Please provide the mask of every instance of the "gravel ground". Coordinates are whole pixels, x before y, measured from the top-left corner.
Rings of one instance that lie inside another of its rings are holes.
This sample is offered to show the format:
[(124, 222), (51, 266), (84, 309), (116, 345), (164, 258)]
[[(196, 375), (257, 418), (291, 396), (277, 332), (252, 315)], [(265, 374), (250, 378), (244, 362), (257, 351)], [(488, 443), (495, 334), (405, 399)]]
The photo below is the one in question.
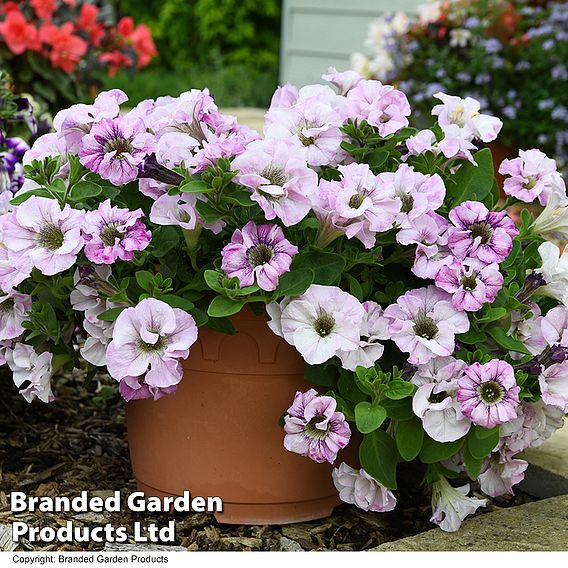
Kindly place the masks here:
[[(0, 528), (18, 520), (36, 527), (60, 527), (72, 519), (75, 526), (95, 526), (110, 523), (114, 526), (132, 526), (135, 521), (153, 522), (164, 526), (173, 519), (176, 527), (176, 545), (192, 550), (363, 550), (431, 529), (429, 502), (417, 480), (416, 470), (403, 471), (397, 509), (385, 514), (367, 513), (349, 505), (339, 506), (331, 517), (317, 521), (280, 526), (254, 526), (220, 525), (209, 514), (89, 513), (10, 513), (9, 491), (18, 490), (36, 496), (76, 496), (84, 489), (104, 496), (118, 489), (125, 495), (136, 490), (129, 459), (123, 405), (114, 388), (113, 381), (103, 374), (86, 387), (80, 375), (56, 378), (54, 390), (56, 401), (48, 406), (36, 401), (29, 405), (17, 392), (9, 375), (0, 369), (0, 518)], [(83, 544), (31, 543), (22, 538), (17, 550), (102, 550), (105, 544), (91, 542)], [(522, 493), (514, 497), (491, 502), (484, 512), (519, 504), (533, 499)]]

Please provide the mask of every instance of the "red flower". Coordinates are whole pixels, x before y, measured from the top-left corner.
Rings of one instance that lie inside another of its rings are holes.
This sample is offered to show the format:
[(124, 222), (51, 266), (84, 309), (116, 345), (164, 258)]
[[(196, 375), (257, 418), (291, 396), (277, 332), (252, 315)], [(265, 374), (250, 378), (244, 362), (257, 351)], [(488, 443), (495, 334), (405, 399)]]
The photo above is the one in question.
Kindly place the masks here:
[(53, 67), (55, 68), (59, 67), (68, 73), (72, 73), (76, 65), (87, 51), (88, 45), (84, 40), (77, 36), (73, 35), (73, 23), (67, 22), (59, 28), (51, 24), (44, 24), (40, 31), (40, 36), (43, 42), (51, 46), (50, 60)]
[(28, 49), (33, 50), (39, 50), (40, 46), (38, 39), (38, 30), (30, 23), (28, 23), (23, 14), (18, 10), (10, 9), (4, 21), (0, 23), (0, 33), (3, 37), (6, 44), (11, 52), (17, 55), (21, 54)]
[(17, 3), (12, 1), (8, 1), (10, 2), (6, 2), (0, 7), (0, 11), (5, 14), (7, 14), (12, 11), (18, 11), (19, 13), (19, 7)]
[(119, 20), (117, 27), (117, 31), (127, 40), (134, 31), (134, 22), (132, 17), (124, 17)]
[(31, 0), (30, 2), (34, 9), (39, 19), (41, 19), (50, 21), (54, 12), (56, 8), (56, 0)]
[(104, 53), (99, 56), (99, 61), (108, 64), (109, 68), (108, 71), (108, 76), (113, 77), (124, 67), (129, 67), (133, 65), (133, 62), (131, 58), (118, 50), (113, 51)]
[(77, 22), (80, 29), (81, 29), (88, 33), (91, 43), (95, 46), (99, 46), (103, 37), (105, 36), (104, 26), (96, 21), (100, 9), (92, 4), (84, 4), (81, 8), (80, 14)]
[(133, 47), (138, 57), (138, 68), (142, 68), (148, 65), (153, 58), (157, 55), (157, 50), (152, 38), (151, 32), (147, 26), (143, 24), (139, 24), (131, 35)]

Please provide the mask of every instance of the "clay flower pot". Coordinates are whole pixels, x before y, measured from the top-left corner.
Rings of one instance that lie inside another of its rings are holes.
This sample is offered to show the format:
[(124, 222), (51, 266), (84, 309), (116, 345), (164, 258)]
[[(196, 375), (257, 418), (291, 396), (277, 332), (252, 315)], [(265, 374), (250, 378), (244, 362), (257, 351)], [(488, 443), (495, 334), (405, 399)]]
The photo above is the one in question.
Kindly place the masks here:
[(150, 496), (180, 495), (187, 489), (194, 496), (220, 496), (224, 502), (224, 512), (214, 514), (219, 522), (243, 524), (279, 524), (311, 520), (328, 516), (339, 502), (332, 480), (332, 465), (316, 463), (307, 458), (288, 452), (283, 446), (284, 431), (279, 424), (280, 415), (290, 406), (296, 391), (309, 388), (303, 377), (305, 363), (295, 350), (268, 328), (266, 315), (258, 316), (247, 308), (232, 319), (238, 334), (230, 336), (203, 327), (185, 365), (185, 374), (176, 394), (155, 401), (149, 400), (131, 401), (126, 406), (130, 450), (133, 469), (140, 489)]
[(500, 164), (506, 159), (511, 159), (517, 157), (518, 153), (518, 149), (511, 146), (508, 146), (499, 142), (493, 142), (487, 145), (491, 151), (493, 159), (495, 176), (497, 180), (502, 197), (506, 197), (502, 190), (505, 177), (501, 174), (498, 171)]

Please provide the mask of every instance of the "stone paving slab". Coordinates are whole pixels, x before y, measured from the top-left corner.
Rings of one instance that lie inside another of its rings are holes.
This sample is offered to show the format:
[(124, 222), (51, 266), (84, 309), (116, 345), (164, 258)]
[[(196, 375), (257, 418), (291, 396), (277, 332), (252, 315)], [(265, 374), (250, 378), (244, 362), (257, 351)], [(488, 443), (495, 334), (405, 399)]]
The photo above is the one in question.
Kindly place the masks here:
[(379, 551), (568, 551), (568, 496), (560, 496), (480, 515), (465, 521), (458, 532), (449, 533), (436, 529), (414, 536), (383, 544), (372, 550)]
[(564, 427), (558, 431), (540, 447), (527, 450), (522, 457), (531, 464), (526, 473), (525, 480), (518, 487), (523, 491), (536, 497), (543, 498), (568, 494), (568, 420)]

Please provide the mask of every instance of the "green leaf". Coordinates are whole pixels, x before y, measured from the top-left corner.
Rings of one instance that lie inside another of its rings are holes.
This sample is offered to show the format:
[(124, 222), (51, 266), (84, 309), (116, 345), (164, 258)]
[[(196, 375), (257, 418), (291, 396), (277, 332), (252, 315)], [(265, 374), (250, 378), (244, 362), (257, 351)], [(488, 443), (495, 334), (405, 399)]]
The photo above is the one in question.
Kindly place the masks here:
[(470, 453), (474, 458), (481, 459), (487, 457), (496, 447), (499, 441), (499, 425), (492, 429), (487, 429), (474, 425), (473, 425), (469, 433), (467, 440), (467, 447)]
[(306, 365), (304, 372), (304, 378), (310, 383), (323, 386), (335, 388), (338, 378), (338, 371), (336, 365), (323, 365)]
[(256, 204), (251, 198), (249, 192), (245, 190), (235, 190), (237, 191), (232, 191), (224, 196), (224, 197), (228, 202), (232, 202), (245, 207), (250, 207)]
[(210, 186), (201, 180), (190, 180), (180, 185), (179, 190), (182, 193), (208, 193), (214, 191), (214, 188)]
[(417, 389), (416, 385), (404, 380), (400, 379), (395, 379), (387, 384), (387, 388), (384, 394), (389, 398), (395, 400), (399, 400), (411, 396), (415, 393)]
[(235, 335), (237, 332), (234, 326), (229, 318), (225, 317), (219, 318), (213, 317), (208, 319), (207, 323), (207, 327), (219, 332), (224, 333), (231, 335)]
[(221, 280), (224, 276), (224, 275), (214, 270), (205, 270), (203, 275), (205, 281), (209, 288), (220, 293), (222, 293), (224, 289), (221, 284)]
[(508, 314), (508, 310), (504, 308), (500, 307), (490, 308), (482, 318), (478, 320), (478, 323), (487, 323), (499, 320)]
[(371, 169), (377, 169), (385, 163), (389, 156), (389, 152), (387, 150), (379, 149), (368, 151), (365, 157), (365, 161)]
[(522, 342), (515, 338), (509, 335), (503, 328), (499, 327), (491, 327), (486, 329), (487, 331), (495, 341), (499, 345), (507, 350), (525, 354), (530, 355), (530, 352)]
[(245, 304), (244, 301), (233, 300), (225, 296), (215, 296), (208, 308), (207, 312), (210, 317), (226, 317), (238, 313)]
[(466, 468), (468, 474), (472, 479), (476, 479), (479, 476), (483, 462), (483, 458), (477, 458), (472, 455), (468, 448), (468, 444), (466, 444), (463, 449), (462, 455), (464, 464)]
[(198, 212), (200, 216), (201, 216), (205, 223), (213, 223), (221, 218), (221, 214), (214, 208), (208, 203), (200, 200), (197, 200), (195, 205)]
[(367, 434), (372, 432), (379, 428), (387, 417), (386, 411), (382, 406), (374, 405), (367, 401), (361, 401), (355, 407), (355, 419), (356, 425), (359, 431), (364, 434)]
[(412, 410), (412, 403), (409, 397), (399, 400), (387, 399), (381, 400), (381, 405), (386, 409), (388, 417), (399, 421), (404, 421), (412, 419), (415, 415)]
[(111, 308), (105, 311), (98, 315), (97, 319), (104, 321), (111, 322), (115, 321), (118, 317), (126, 308), (124, 307), (114, 307), (116, 308)]
[(463, 444), (463, 440), (461, 439), (451, 442), (442, 443), (434, 440), (426, 434), (424, 436), (423, 445), (419, 455), (420, 460), (424, 463), (434, 463), (448, 459), (456, 454)]
[(98, 184), (88, 181), (81, 181), (74, 185), (70, 193), (69, 198), (72, 201), (83, 201), (90, 198), (96, 197), (102, 193), (102, 187)]
[(153, 287), (154, 283), (154, 274), (148, 271), (137, 271), (135, 275), (136, 280), (138, 284), (143, 290), (147, 291), (151, 291)]
[(155, 257), (160, 258), (164, 256), (179, 244), (180, 238), (179, 230), (175, 227), (171, 226), (161, 226), (152, 231), (152, 240), (151, 242), (153, 246), (152, 253)]
[(396, 426), (396, 433), (395, 437), (398, 450), (402, 458), (406, 461), (413, 461), (419, 454), (423, 444), (424, 436), (424, 432), (421, 420), (415, 416), (412, 419), (404, 421), (398, 422)]
[(462, 343), (470, 345), (475, 345), (482, 342), (486, 340), (487, 337), (486, 334), (478, 330), (472, 328), (467, 333), (460, 334), (455, 337)]
[(188, 312), (192, 311), (194, 307), (194, 303), (187, 299), (176, 295), (170, 294), (162, 295), (159, 299), (174, 308), (178, 308), (184, 310)]
[(293, 270), (284, 274), (279, 280), (277, 292), (279, 295), (290, 296), (298, 296), (304, 293), (312, 283), (315, 275), (311, 269), (300, 269), (298, 270)]
[(339, 279), (346, 265), (346, 261), (344, 257), (338, 254), (326, 252), (315, 251), (297, 255), (292, 269), (309, 269), (313, 270), (314, 276), (314, 283), (324, 285), (332, 285)]
[(365, 435), (359, 449), (359, 456), (361, 465), (366, 472), (386, 487), (392, 490), (397, 489), (396, 469), (399, 456), (395, 442), (384, 430), (378, 429)]
[(31, 190), (27, 192), (18, 194), (18, 195), (9, 201), (13, 205), (19, 205), (23, 203), (33, 196), (44, 197), (53, 199), (53, 195), (45, 189), (41, 188), (36, 188), (38, 189)]
[(363, 290), (358, 280), (347, 272), (344, 276), (349, 284), (349, 290), (351, 294), (355, 297), (361, 302), (363, 301), (364, 297)]
[(211, 321), (203, 310), (193, 307), (189, 312), (194, 319), (197, 327), (200, 327), (208, 323), (208, 321)]
[(355, 380), (353, 373), (344, 370), (340, 370), (340, 376), (337, 385), (338, 390), (340, 395), (347, 400), (356, 403), (366, 400), (369, 397), (360, 390)]
[(468, 161), (462, 164), (454, 177), (455, 185), (450, 187), (448, 194), (451, 200), (452, 206), (456, 206), (466, 200), (483, 201), (490, 193), (493, 187), (494, 181), (494, 168), (492, 155), (490, 149), (485, 148), (472, 155), (477, 164), (477, 167)]

